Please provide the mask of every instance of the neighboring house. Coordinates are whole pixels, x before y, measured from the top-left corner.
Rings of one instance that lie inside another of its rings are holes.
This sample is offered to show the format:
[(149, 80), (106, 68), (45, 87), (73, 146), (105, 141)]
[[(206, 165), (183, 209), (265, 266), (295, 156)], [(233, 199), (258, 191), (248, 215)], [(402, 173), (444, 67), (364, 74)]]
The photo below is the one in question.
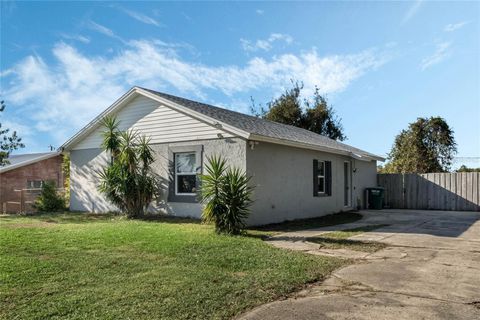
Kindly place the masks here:
[(71, 155), (71, 210), (80, 210), (96, 212), (115, 211), (114, 207), (98, 191), (98, 170), (107, 165), (108, 155), (100, 149), (102, 128), (99, 121), (106, 115), (115, 115), (120, 122), (120, 130), (135, 130), (150, 137), (152, 146), (157, 156), (153, 167), (161, 178), (165, 192), (151, 207), (151, 211), (181, 216), (201, 217), (201, 207), (197, 200), (196, 193), (199, 186), (198, 174), (202, 173), (208, 156), (219, 155), (227, 159), (230, 165), (237, 166), (251, 175), (255, 189), (249, 224), (264, 224), (302, 218), (314, 217), (344, 210), (349, 210), (357, 206), (357, 199), (363, 199), (364, 188), (376, 185), (376, 161), (383, 158), (306, 130), (265, 120), (251, 116), (143, 88), (134, 87), (64, 144), (62, 148)]
[(64, 179), (62, 169), (62, 154), (58, 152), (51, 152), (47, 153), (38, 153), (30, 154), (12, 155), (8, 158), (9, 164), (0, 167), (0, 211), (5, 212), (12, 212), (29, 211), (32, 209), (31, 204), (35, 199), (45, 181), (53, 181), (58, 188), (63, 188)]

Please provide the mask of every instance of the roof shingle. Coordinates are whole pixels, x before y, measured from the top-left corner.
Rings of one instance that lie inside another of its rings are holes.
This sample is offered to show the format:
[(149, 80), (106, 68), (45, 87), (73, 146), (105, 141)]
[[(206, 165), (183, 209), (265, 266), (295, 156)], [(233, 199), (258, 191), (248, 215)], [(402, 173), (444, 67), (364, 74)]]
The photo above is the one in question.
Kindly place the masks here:
[(176, 103), (199, 113), (224, 123), (255, 135), (312, 145), (312, 146), (325, 147), (352, 153), (359, 156), (364, 156), (376, 158), (383, 158), (373, 154), (326, 137), (304, 129), (271, 121), (252, 116), (199, 102), (160, 92), (144, 88), (140, 88), (153, 94)]

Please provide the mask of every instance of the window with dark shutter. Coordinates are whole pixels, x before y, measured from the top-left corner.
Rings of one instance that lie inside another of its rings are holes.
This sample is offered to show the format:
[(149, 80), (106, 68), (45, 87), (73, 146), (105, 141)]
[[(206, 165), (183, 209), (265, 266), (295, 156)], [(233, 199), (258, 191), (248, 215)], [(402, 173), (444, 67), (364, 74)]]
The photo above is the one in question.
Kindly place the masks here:
[(331, 179), (332, 174), (331, 173), (331, 161), (320, 161), (314, 158), (313, 163), (313, 196), (327, 196), (325, 195), (331, 196), (332, 192)]
[(333, 195), (332, 194), (332, 170), (331, 161), (325, 161), (325, 169), (326, 185), (326, 189), (325, 193), (329, 196)]

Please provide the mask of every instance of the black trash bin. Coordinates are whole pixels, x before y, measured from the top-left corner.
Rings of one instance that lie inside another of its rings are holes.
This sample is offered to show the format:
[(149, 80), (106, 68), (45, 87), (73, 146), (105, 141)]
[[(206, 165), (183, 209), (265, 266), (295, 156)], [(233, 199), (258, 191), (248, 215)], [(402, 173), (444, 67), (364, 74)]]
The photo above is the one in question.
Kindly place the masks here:
[(385, 192), (384, 188), (380, 187), (369, 187), (371, 188), (366, 188), (366, 208), (369, 209), (379, 210), (383, 208), (384, 198), (384, 192)]

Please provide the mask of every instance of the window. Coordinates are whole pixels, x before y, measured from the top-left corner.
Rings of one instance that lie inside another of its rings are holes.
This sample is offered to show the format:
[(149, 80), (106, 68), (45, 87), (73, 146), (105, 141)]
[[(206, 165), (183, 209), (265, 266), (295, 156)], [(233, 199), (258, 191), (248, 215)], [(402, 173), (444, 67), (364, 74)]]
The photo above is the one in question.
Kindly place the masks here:
[(195, 152), (185, 152), (183, 153), (174, 153), (175, 161), (174, 165), (175, 171), (175, 195), (195, 195), (197, 190), (196, 156)]
[(314, 159), (313, 162), (313, 196), (315, 197), (332, 196), (332, 184), (331, 161), (326, 161)]
[(318, 164), (317, 176), (318, 188), (318, 193), (320, 194), (324, 194), (325, 192), (325, 162), (323, 161), (319, 161)]
[(28, 180), (27, 182), (26, 189), (38, 189), (43, 187), (44, 181), (42, 180)]

